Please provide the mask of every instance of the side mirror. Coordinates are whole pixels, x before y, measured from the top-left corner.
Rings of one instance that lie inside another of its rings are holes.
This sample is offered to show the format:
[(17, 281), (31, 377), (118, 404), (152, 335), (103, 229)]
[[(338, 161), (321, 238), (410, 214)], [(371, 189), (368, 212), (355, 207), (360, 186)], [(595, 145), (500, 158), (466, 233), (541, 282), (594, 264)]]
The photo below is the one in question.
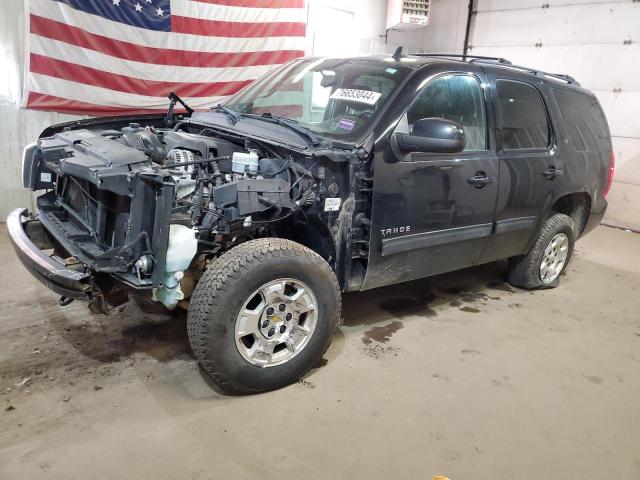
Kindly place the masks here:
[(438, 118), (424, 118), (415, 122), (411, 130), (411, 134), (401, 133), (396, 133), (396, 137), (399, 148), (405, 152), (449, 153), (458, 153), (463, 151), (465, 147), (465, 134), (463, 128), (455, 122), (446, 119)]

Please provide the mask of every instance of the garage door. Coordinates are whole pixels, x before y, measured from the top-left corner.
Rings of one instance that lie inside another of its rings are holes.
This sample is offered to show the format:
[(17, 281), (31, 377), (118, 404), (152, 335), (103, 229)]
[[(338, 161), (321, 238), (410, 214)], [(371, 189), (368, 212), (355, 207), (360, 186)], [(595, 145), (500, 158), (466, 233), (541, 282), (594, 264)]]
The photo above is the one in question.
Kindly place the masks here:
[(615, 182), (609, 197), (610, 207), (604, 223), (640, 230), (640, 2), (632, 0), (620, 1), (574, 0), (570, 1), (518, 0), (478, 0), (470, 37), (470, 54), (506, 57), (514, 63), (534, 67), (551, 72), (568, 74), (576, 78), (582, 85), (597, 95), (607, 115), (613, 136), (617, 162)]

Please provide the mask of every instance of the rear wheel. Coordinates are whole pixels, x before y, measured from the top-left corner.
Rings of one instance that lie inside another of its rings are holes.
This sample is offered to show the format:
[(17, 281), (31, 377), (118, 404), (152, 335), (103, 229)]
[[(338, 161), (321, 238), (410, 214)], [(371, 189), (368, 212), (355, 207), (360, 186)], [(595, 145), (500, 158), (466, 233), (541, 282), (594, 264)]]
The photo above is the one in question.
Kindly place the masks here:
[(509, 273), (507, 279), (509, 283), (515, 286), (527, 289), (546, 288), (552, 288), (558, 286), (560, 277), (566, 268), (571, 256), (576, 238), (573, 220), (567, 215), (556, 213), (548, 217), (544, 222), (537, 241), (527, 255), (509, 258)]
[(340, 316), (341, 301), (339, 287), (334, 273), (326, 262), (314, 252), (292, 241), (271, 238), (249, 241), (225, 253), (203, 275), (192, 296), (188, 316), (188, 329), (190, 344), (203, 370), (225, 389), (240, 393), (249, 393), (275, 389), (296, 381), (321, 359), (329, 344)]

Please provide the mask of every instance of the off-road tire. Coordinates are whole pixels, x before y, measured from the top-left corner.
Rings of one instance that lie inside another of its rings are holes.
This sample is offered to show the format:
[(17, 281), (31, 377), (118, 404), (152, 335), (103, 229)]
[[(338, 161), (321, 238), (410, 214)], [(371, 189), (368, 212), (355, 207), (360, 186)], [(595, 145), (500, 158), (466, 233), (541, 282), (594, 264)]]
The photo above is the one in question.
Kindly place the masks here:
[[(191, 298), (187, 321), (189, 342), (202, 370), (227, 392), (245, 394), (276, 389), (295, 382), (311, 369), (322, 357), (329, 345), (340, 318), (341, 308), (341, 294), (335, 274), (324, 259), (308, 248), (289, 240), (273, 238), (265, 238), (246, 242), (226, 252), (212, 264), (199, 281)], [(235, 324), (238, 312), (249, 295), (263, 284), (279, 278), (292, 278), (302, 281), (312, 289), (318, 301), (318, 320), (311, 338), (302, 351), (284, 364), (264, 368), (250, 363), (241, 356), (235, 342)]]
[[(566, 269), (571, 257), (575, 243), (576, 237), (574, 222), (569, 216), (559, 213), (553, 213), (544, 220), (537, 240), (529, 252), (524, 255), (509, 258), (509, 272), (507, 277), (507, 281), (514, 286), (526, 289), (554, 288), (559, 285), (560, 278)], [(540, 267), (544, 252), (549, 243), (559, 233), (565, 233), (569, 240), (569, 248), (568, 255), (562, 270), (555, 280), (549, 283), (544, 283), (540, 277)]]

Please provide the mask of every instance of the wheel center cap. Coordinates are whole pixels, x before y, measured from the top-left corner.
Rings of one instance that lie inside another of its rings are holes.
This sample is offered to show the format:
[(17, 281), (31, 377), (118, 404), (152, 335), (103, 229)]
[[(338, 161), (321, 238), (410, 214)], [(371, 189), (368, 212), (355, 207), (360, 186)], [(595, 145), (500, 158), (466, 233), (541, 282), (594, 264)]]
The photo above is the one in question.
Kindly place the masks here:
[(287, 336), (291, 327), (293, 318), (293, 313), (291, 308), (283, 299), (277, 299), (279, 300), (275, 303), (268, 305), (260, 319), (259, 329), (263, 336), (269, 340), (279, 340)]

